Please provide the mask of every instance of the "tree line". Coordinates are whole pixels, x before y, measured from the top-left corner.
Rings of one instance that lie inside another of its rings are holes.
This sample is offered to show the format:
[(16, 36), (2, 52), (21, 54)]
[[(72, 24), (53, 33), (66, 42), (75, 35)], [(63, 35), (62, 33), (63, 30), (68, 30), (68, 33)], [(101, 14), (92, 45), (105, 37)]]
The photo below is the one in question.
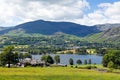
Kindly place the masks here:
[[(21, 54), (15, 51), (14, 46), (7, 46), (3, 48), (3, 52), (1, 53), (0, 54), (0, 64), (3, 66), (5, 66), (7, 63), (9, 68), (11, 64), (16, 64), (21, 60), (19, 59), (29, 58), (27, 57), (31, 58), (31, 55), (29, 54)], [(102, 63), (104, 67), (112, 68), (119, 69), (120, 69), (120, 50), (109, 50), (105, 51), (105, 54), (104, 54)], [(50, 64), (56, 63), (56, 64), (60, 63), (60, 56), (58, 55), (55, 56), (54, 59), (49, 55), (44, 55), (41, 57), (41, 61), (45, 62), (45, 64), (49, 63)], [(90, 58), (87, 62), (87, 60), (84, 60), (84, 64), (91, 64), (92, 63)], [(74, 61), (71, 57), (69, 60), (69, 64), (72, 65), (74, 65)], [(83, 62), (79, 59), (75, 62), (78, 64), (83, 64)]]

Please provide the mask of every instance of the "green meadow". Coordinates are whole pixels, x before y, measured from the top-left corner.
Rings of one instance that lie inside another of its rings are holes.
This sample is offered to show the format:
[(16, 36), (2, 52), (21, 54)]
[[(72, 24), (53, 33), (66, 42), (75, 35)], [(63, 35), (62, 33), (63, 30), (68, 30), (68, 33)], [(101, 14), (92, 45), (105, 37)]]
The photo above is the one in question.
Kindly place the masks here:
[(46, 67), (42, 68), (38, 67), (29, 67), (25, 68), (0, 68), (0, 80), (120, 80), (120, 74), (114, 73), (100, 72), (96, 70), (79, 69), (78, 68), (62, 67)]

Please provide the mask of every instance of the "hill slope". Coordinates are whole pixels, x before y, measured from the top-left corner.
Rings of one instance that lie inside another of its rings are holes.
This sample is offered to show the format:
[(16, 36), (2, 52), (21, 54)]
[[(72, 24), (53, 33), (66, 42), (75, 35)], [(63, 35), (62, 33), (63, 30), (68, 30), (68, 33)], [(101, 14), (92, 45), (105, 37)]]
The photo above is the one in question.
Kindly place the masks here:
[(0, 31), (7, 29), (11, 28), (9, 27), (1, 27), (0, 25)]
[(111, 28), (106, 31), (99, 33), (95, 34), (85, 37), (85, 41), (86, 40), (94, 42), (102, 42), (115, 43), (120, 43), (120, 27), (113, 27), (115, 28)]
[(80, 36), (84, 36), (95, 33), (100, 32), (96, 27), (91, 27), (77, 24), (69, 22), (54, 22), (39, 20), (35, 21), (25, 23), (18, 25), (13, 28), (1, 31), (0, 30), (0, 34), (3, 34), (8, 32), (12, 30), (14, 30), (21, 29), (25, 31), (25, 33), (31, 33), (29, 34), (34, 33), (39, 33), (45, 35), (49, 35), (53, 34), (57, 32), (60, 32), (72, 35)]
[(120, 27), (120, 24), (102, 24), (101, 25), (97, 25), (93, 26), (98, 28), (97, 29), (101, 31), (105, 31), (111, 28), (115, 28)]

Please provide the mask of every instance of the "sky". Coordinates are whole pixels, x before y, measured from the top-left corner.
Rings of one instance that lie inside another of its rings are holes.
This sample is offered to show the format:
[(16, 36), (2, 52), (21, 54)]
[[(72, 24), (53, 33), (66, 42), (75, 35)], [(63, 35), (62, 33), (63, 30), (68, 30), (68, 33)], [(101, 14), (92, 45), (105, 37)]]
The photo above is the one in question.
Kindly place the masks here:
[(57, 22), (62, 21), (73, 22), (79, 24), (85, 25), (89, 25), (89, 26), (98, 24), (115, 23), (120, 23), (120, 0), (0, 0), (0, 26), (6, 27), (10, 26), (14, 26), (19, 24), (31, 21), (38, 20), (56, 21)]

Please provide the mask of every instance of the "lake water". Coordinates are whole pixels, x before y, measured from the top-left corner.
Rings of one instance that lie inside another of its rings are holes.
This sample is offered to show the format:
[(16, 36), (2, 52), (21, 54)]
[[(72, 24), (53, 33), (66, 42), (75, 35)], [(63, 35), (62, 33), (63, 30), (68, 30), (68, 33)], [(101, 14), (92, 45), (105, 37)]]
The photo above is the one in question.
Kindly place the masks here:
[[(74, 62), (75, 65), (76, 63), (76, 62), (79, 58), (82, 62), (83, 64), (84, 62), (85, 59), (88, 61), (90, 58), (93, 65), (94, 63), (98, 64), (101, 64), (102, 62), (102, 56), (94, 55), (84, 55), (70, 54), (59, 54), (60, 58), (60, 64), (69, 64), (69, 59), (72, 58)], [(41, 56), (43, 55), (32, 55), (32, 59), (37, 60), (41, 60)], [(50, 54), (50, 57), (51, 55), (54, 59), (55, 54)]]

